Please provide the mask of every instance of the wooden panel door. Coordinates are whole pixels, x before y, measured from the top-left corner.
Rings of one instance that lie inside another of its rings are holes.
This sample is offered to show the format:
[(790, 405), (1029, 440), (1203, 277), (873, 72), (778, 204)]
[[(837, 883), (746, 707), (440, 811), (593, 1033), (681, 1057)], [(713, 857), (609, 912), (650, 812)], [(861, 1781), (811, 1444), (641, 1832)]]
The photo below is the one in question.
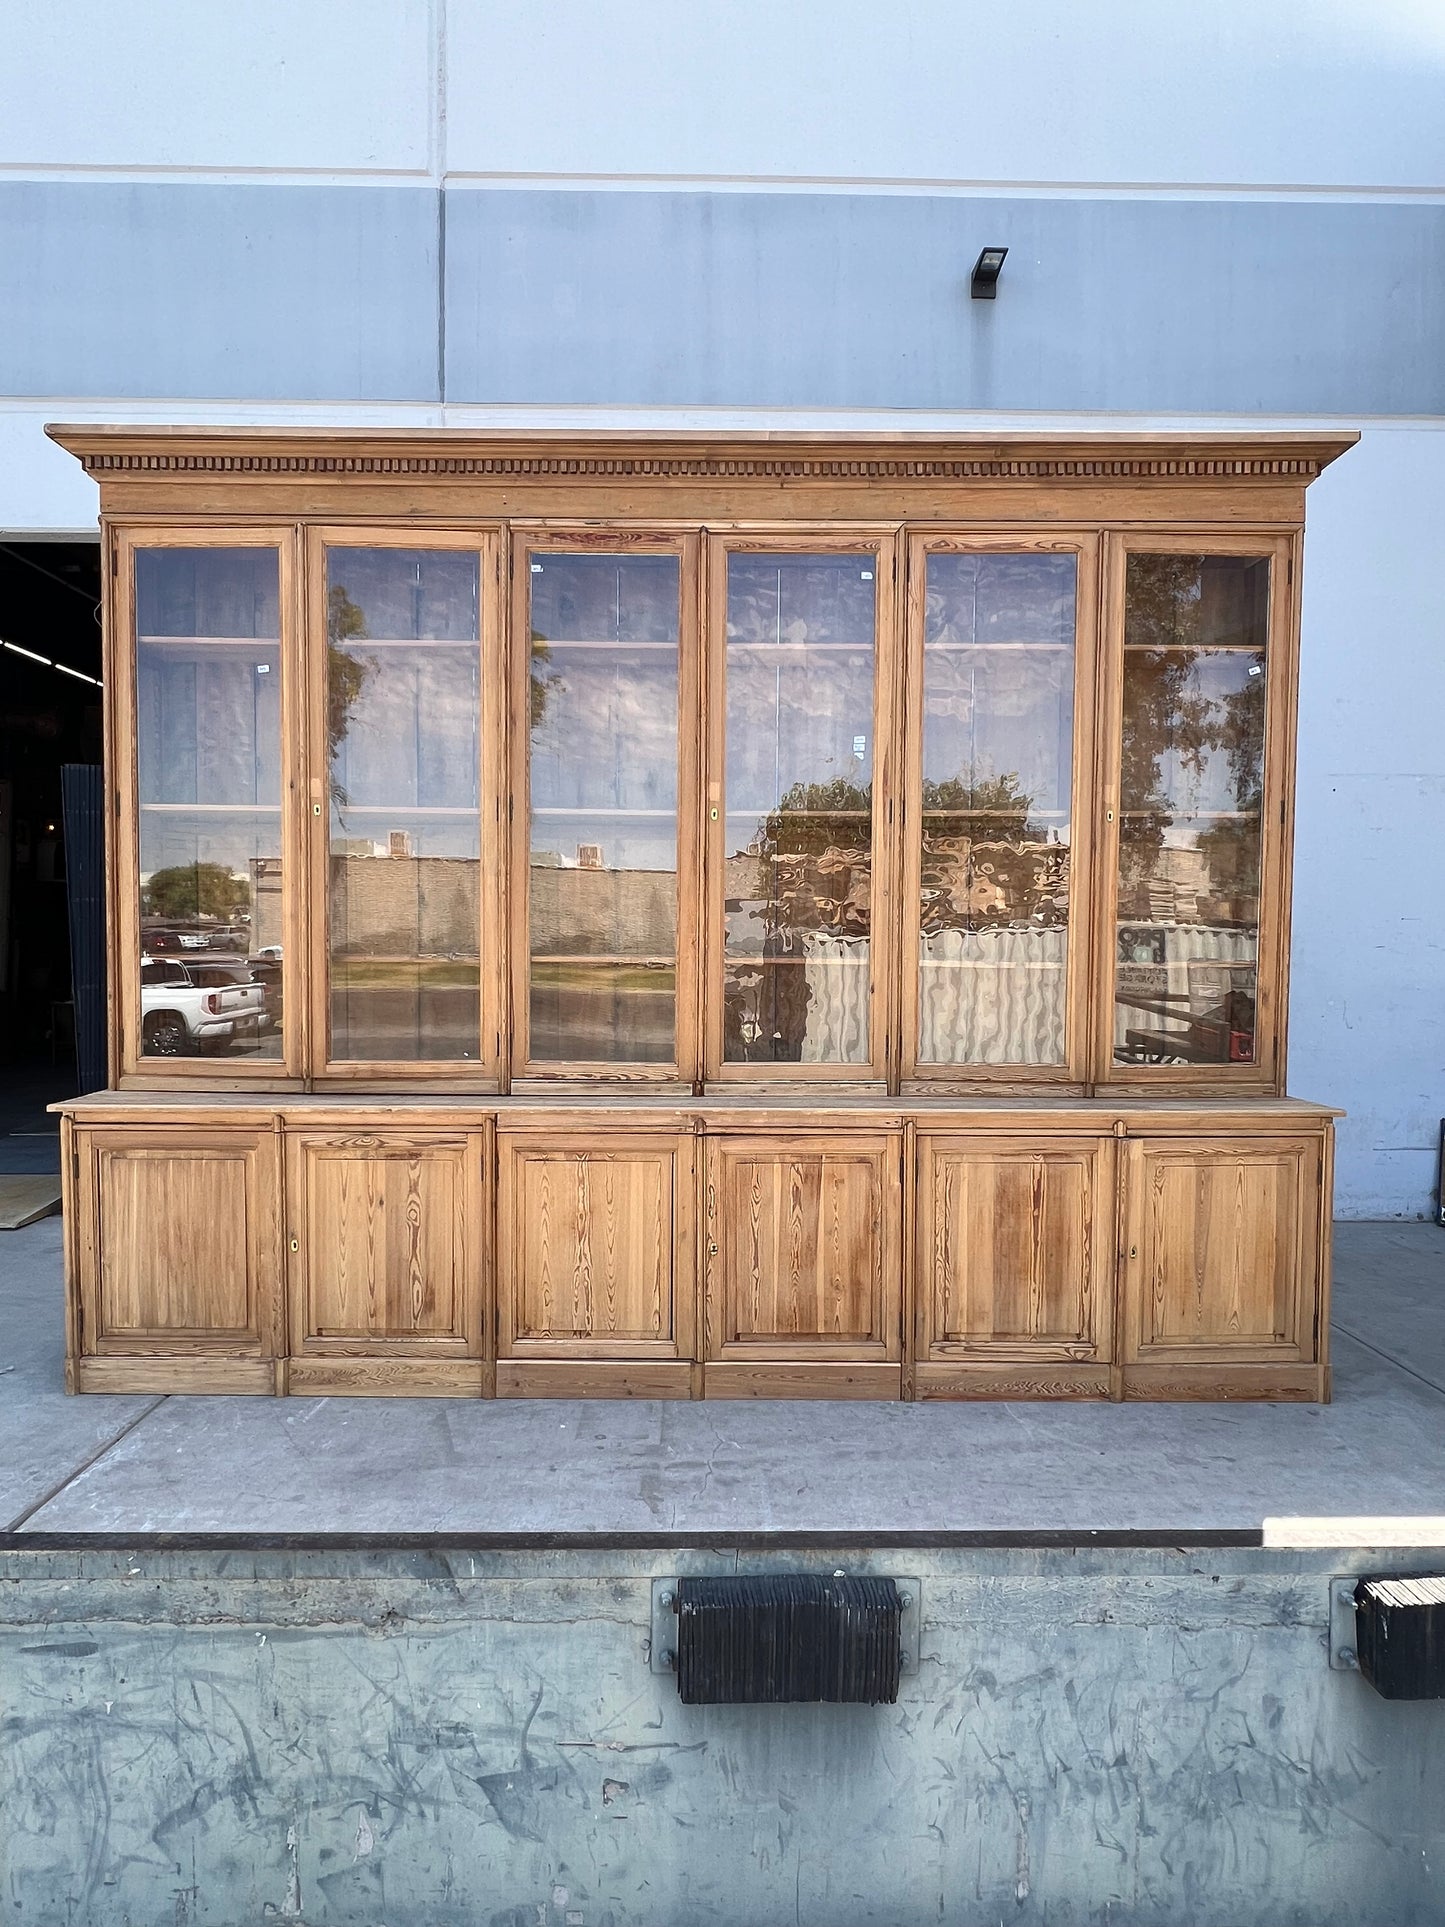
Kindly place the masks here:
[[(1126, 1391), (1157, 1391), (1166, 1396), (1232, 1396), (1222, 1367), (1312, 1367), (1317, 1354), (1324, 1145), (1319, 1137), (1240, 1137), (1129, 1140), (1123, 1247), (1125, 1338)], [(1258, 1396), (1309, 1395), (1313, 1369), (1302, 1376), (1284, 1370), (1276, 1387), (1257, 1371), (1238, 1383), (1257, 1386)], [(1186, 1368), (1209, 1367), (1197, 1384)]]
[(695, 1325), (695, 1229), (693, 1140), (668, 1134), (501, 1133), (499, 1144), (499, 1393), (509, 1394), (689, 1396)]
[(707, 1148), (705, 1281), (708, 1395), (897, 1396), (901, 1387), (902, 1134), (842, 1132), (822, 1135), (715, 1137)]
[(917, 1390), (925, 1395), (1106, 1396), (1113, 1334), (1114, 1231), (1113, 1140), (1096, 1138), (991, 1138), (919, 1133), (916, 1250)]
[[(483, 1354), (485, 1275), (485, 1132), (411, 1132), (359, 1135), (294, 1134), (288, 1143), (288, 1211), (291, 1249), (298, 1276), (292, 1293), (292, 1388), (459, 1392), (483, 1390), (478, 1367), (443, 1368), (434, 1361), (481, 1359)], [(340, 1368), (347, 1359), (434, 1362), (427, 1371)], [(304, 1361), (326, 1359), (325, 1371)]]
[[(281, 1325), (277, 1139), (270, 1129), (113, 1128), (75, 1132), (78, 1221), (76, 1240), (79, 1298), (77, 1381), (81, 1389), (272, 1391)], [(163, 1359), (167, 1362), (147, 1375), (139, 1362)]]

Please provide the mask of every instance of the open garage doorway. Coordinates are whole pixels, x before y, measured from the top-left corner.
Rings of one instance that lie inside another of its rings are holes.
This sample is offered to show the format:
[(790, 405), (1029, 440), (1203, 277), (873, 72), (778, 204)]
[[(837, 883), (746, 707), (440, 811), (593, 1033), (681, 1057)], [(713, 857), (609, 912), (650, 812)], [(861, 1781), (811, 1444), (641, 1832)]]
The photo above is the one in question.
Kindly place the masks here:
[[(102, 757), (100, 555), (97, 542), (0, 540), (0, 998), (0, 1178), (58, 1172), (58, 1128), (46, 1105), (81, 1088), (76, 1029), (84, 1030), (87, 1002), (95, 999), (94, 971), (78, 989), (72, 978), (64, 769), (86, 772), (98, 768)], [(95, 867), (97, 823), (85, 825), (86, 861)], [(71, 824), (75, 834), (77, 777), (70, 777)]]

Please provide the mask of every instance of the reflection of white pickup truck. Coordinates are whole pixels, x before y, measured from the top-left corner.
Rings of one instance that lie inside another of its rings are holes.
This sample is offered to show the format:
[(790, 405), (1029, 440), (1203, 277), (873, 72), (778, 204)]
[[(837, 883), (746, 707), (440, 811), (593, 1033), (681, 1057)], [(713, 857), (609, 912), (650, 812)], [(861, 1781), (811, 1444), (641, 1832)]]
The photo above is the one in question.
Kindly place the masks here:
[(266, 1023), (265, 990), (244, 967), (143, 957), (141, 971), (142, 1054), (146, 1055), (189, 1056), (209, 1047), (222, 1047), (240, 1035), (256, 1036)]

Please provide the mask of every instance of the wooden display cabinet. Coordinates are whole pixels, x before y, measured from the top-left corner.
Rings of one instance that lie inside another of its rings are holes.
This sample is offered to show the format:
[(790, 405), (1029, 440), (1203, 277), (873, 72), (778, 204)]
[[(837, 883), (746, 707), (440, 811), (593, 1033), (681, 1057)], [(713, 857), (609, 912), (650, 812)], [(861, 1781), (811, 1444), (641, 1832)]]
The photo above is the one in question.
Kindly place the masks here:
[(571, 1129), (543, 1123), (530, 1132), (509, 1127), (499, 1137), (498, 1300), (497, 1392), (502, 1395), (691, 1397), (696, 1313), (696, 1173), (693, 1136), (634, 1129)]
[(1312, 436), (1026, 438), (670, 436), (92, 428), (53, 431), (101, 484), (105, 577), (111, 1088), (64, 1105), (70, 1387), (398, 1393), (459, 1396), (1326, 1397), (1332, 1111), (1284, 1096), (1299, 574), (1306, 484), (1349, 443)]
[(704, 1231), (707, 1358), (704, 1383), (707, 1396), (899, 1397), (901, 1387), (901, 1334), (903, 1133), (846, 1130), (713, 1136), (708, 1139)]
[(69, 1127), (67, 1134), (67, 1250), (72, 1283), (68, 1320), (67, 1386), (73, 1390), (272, 1392), (286, 1354), (282, 1309), (280, 1140), (271, 1124), (201, 1130), (165, 1125)]

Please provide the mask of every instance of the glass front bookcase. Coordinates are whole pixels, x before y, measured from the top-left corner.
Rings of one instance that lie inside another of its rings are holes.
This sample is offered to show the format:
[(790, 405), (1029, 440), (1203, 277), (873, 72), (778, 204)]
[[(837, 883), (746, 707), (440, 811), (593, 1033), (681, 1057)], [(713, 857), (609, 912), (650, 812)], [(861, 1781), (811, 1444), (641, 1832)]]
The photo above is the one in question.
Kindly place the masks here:
[(761, 528), (598, 521), (137, 527), (116, 532), (118, 1076), (128, 1082), (496, 1091), (635, 1086), (674, 1091), (820, 1089), (906, 1094), (1278, 1091), (1281, 1081), (1295, 650), (1292, 536), (1244, 530), (845, 524), (814, 514)]

